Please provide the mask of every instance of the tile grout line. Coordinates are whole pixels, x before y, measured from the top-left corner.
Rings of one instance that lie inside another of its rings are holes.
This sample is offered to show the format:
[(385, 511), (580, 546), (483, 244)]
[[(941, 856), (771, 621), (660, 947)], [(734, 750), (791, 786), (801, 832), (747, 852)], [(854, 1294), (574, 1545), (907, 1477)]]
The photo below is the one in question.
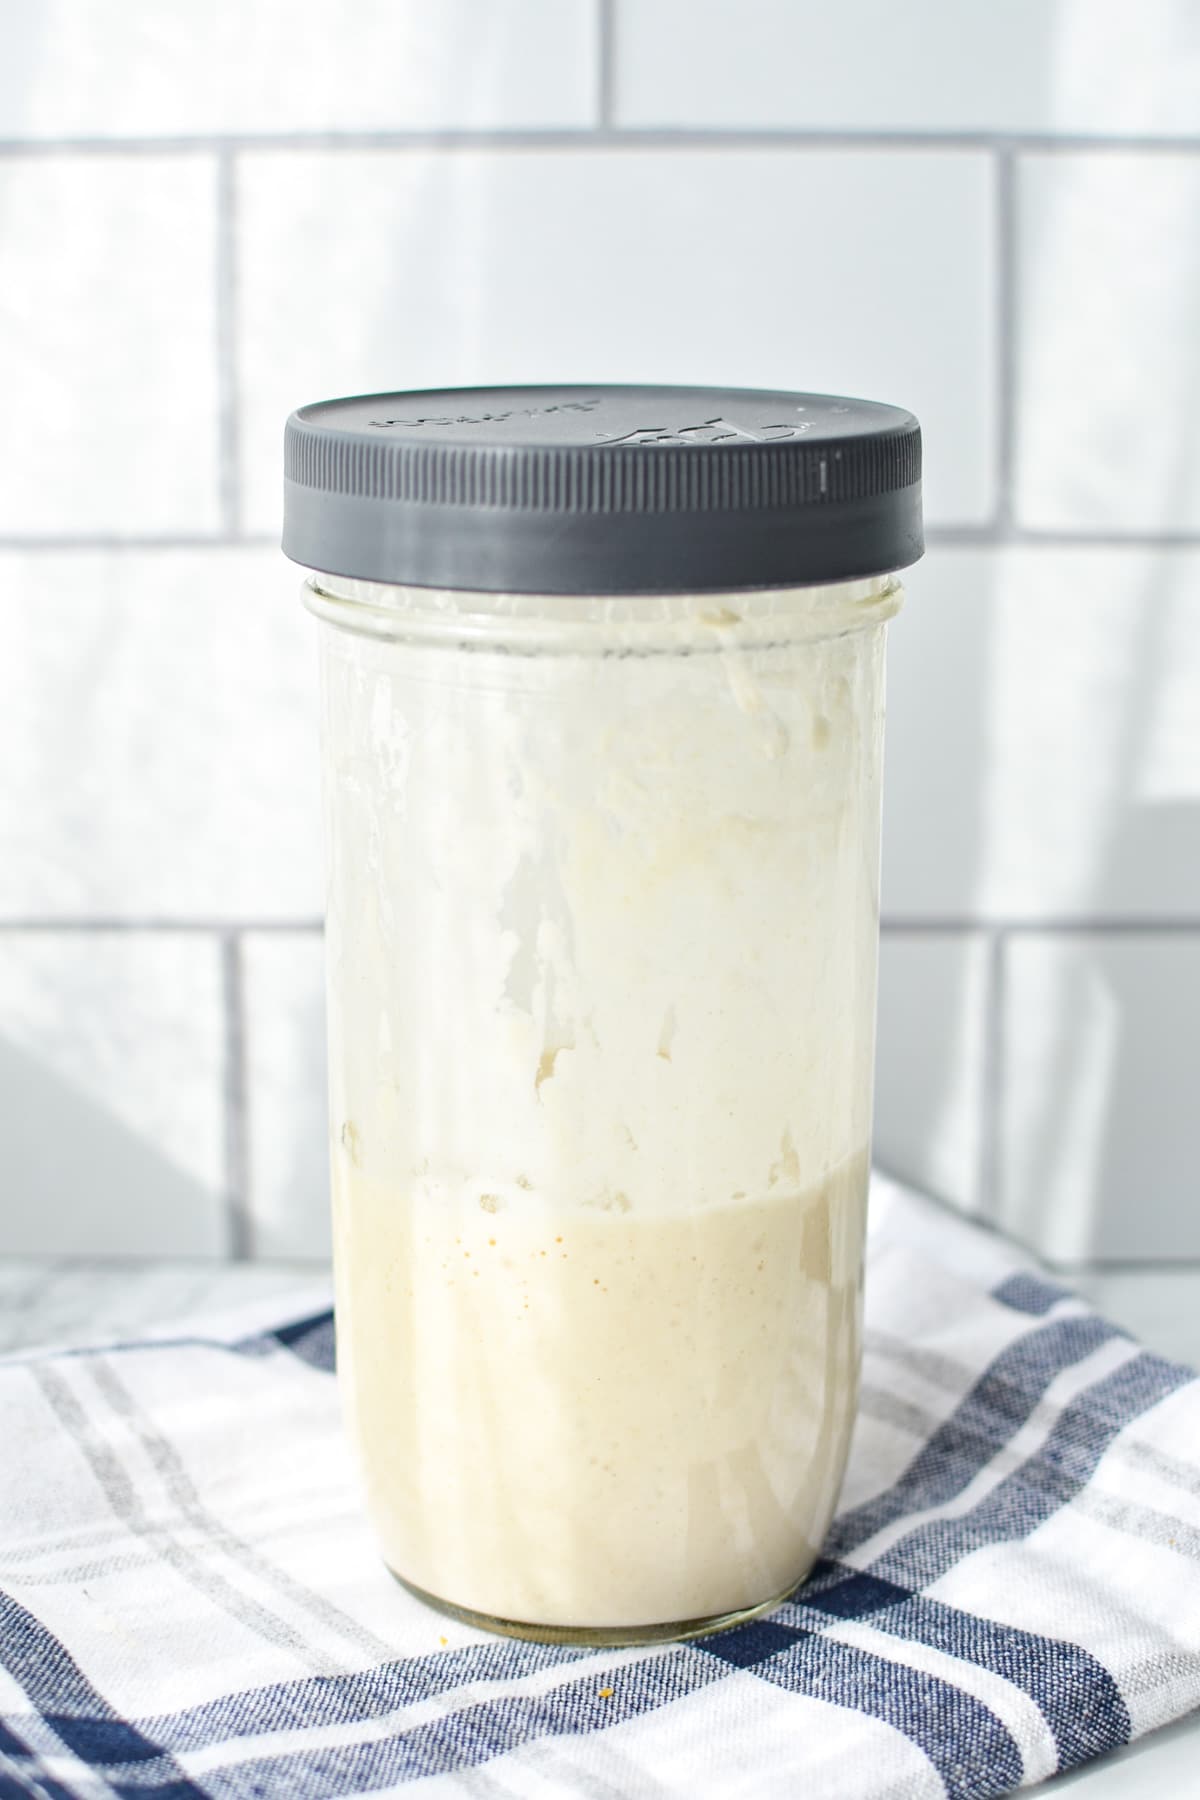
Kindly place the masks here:
[(1003, 147), (995, 152), (995, 241), (996, 419), (996, 477), (997, 487), (996, 526), (1001, 532), (1012, 530), (1014, 513), (1016, 390), (1017, 203), (1017, 173), (1014, 152)]
[[(880, 923), (883, 934), (895, 937), (945, 934), (949, 936), (1002, 932), (1007, 937), (1036, 936), (1109, 936), (1200, 935), (1200, 916), (1107, 918), (1098, 916), (1014, 918), (953, 915), (916, 918), (892, 918), (885, 915)], [(324, 926), (321, 917), (269, 918), (168, 917), (158, 916), (52, 916), (23, 915), (0, 919), (0, 934), (41, 932), (66, 935), (74, 933), (282, 934), (321, 935)]]
[(225, 930), (220, 939), (224, 1009), (224, 1103), (227, 1255), (231, 1261), (247, 1261), (251, 1253), (251, 1227), (248, 1206), (248, 1147), (245, 1054), (245, 1008), (242, 934), (235, 930)]
[(897, 936), (938, 934), (1001, 933), (1008, 937), (1033, 936), (1088, 936), (1179, 935), (1200, 933), (1200, 918), (1183, 916), (1132, 916), (1128, 917), (1076, 916), (1017, 918), (998, 918), (982, 914), (978, 916), (933, 916), (907, 919), (883, 917), (880, 927), (884, 933)]
[[(1020, 527), (992, 522), (984, 524), (930, 524), (925, 530), (928, 547), (956, 548), (1109, 549), (1141, 550), (1200, 549), (1200, 531), (1121, 532), (1108, 530)], [(173, 551), (236, 548), (248, 549), (279, 548), (278, 533), (234, 529), (207, 533), (126, 534), (117, 533), (47, 534), (0, 533), (0, 552), (38, 552)]]
[(1091, 1275), (1122, 1275), (1138, 1277), (1179, 1273), (1194, 1276), (1200, 1272), (1200, 1257), (1186, 1256), (1177, 1258), (1157, 1256), (1143, 1259), (1126, 1258), (1104, 1259), (1093, 1259), (1085, 1261), (1054, 1261), (1045, 1257), (1041, 1259), (1053, 1273), (1070, 1277)]
[(68, 935), (79, 933), (214, 935), (277, 934), (322, 935), (323, 921), (318, 918), (242, 920), (204, 918), (122, 917), (78, 917), (74, 918), (25, 916), (6, 919), (0, 916), (0, 936), (7, 932)]
[(208, 533), (134, 534), (109, 533), (68, 534), (0, 534), (0, 551), (29, 552), (75, 552), (82, 553), (116, 551), (184, 551), (229, 548), (279, 548), (279, 537), (274, 533), (223, 531)]
[(985, 994), (982, 1112), (978, 1178), (979, 1186), (979, 1209), (984, 1219), (995, 1225), (999, 1220), (1003, 1163), (1003, 1100), (1005, 1039), (1005, 1013), (1004, 984), (1006, 965), (1007, 935), (1003, 929), (991, 932), (988, 943)]
[(572, 126), (465, 127), (267, 132), (202, 132), (175, 135), (118, 137), (71, 135), (33, 139), (0, 138), (0, 156), (17, 159), (61, 155), (169, 155), (251, 151), (369, 149), (621, 149), (758, 148), (911, 150), (959, 152), (1026, 151), (1042, 154), (1118, 154), (1130, 152), (1167, 155), (1200, 154), (1200, 135), (1179, 133), (1161, 136), (1131, 133), (1063, 134), (1012, 131), (942, 131), (722, 126), (602, 126)]
[(221, 522), (224, 533), (235, 539), (240, 529), (240, 422), (236, 346), (237, 265), (236, 260), (237, 205), (236, 154), (228, 148), (220, 149), (216, 159), (217, 208), (216, 213), (215, 300), (216, 341), (215, 346), (218, 406), (218, 470)]
[(597, 52), (597, 123), (599, 131), (608, 132), (613, 128), (614, 94), (614, 62), (616, 19), (616, 0), (596, 0)]
[(1200, 548), (1200, 532), (1189, 530), (1138, 532), (1124, 532), (1105, 529), (1019, 526), (994, 520), (985, 524), (972, 525), (934, 524), (926, 526), (926, 543), (931, 546), (954, 547), (989, 547), (1068, 548), (1143, 549)]

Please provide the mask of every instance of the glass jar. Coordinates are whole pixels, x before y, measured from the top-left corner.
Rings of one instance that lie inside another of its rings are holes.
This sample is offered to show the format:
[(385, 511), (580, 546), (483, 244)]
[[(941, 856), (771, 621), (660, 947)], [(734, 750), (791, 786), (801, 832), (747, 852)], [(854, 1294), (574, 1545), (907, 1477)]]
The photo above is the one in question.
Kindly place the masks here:
[[(758, 584), (753, 533), (708, 564), (720, 585), (669, 590), (645, 546), (583, 544), (548, 571), (503, 518), (492, 587), (433, 584), (412, 518), (384, 544), (326, 554), (305, 595), (321, 629), (329, 877), (327, 929), (334, 1232), (339, 1378), (385, 1562), (417, 1594), (477, 1625), (536, 1638), (612, 1643), (684, 1636), (762, 1611), (797, 1585), (817, 1556), (842, 1480), (857, 1396), (878, 935), (878, 851), (885, 625), (901, 602), (890, 564), (912, 559), (891, 534), (872, 556), (870, 525), (857, 534), (862, 574)], [(352, 402), (351, 429), (409, 430), (486, 427), (469, 452), (537, 448), (546, 401), (498, 421), (496, 393)], [(811, 436), (765, 436), (784, 398), (701, 394), (687, 414), (737, 420), (747, 446), (812, 448)], [(567, 446), (589, 455), (712, 454), (674, 427), (667, 438)], [(587, 430), (646, 414), (643, 392), (588, 389)], [(289, 529), (313, 507), (313, 439), (292, 454)], [(820, 407), (865, 405), (787, 395), (796, 417)], [(460, 542), (465, 522), (444, 497), (441, 530)], [(697, 510), (633, 514), (682, 529)], [(347, 484), (370, 483), (343, 448)], [(727, 582), (729, 553), (751, 579)]]

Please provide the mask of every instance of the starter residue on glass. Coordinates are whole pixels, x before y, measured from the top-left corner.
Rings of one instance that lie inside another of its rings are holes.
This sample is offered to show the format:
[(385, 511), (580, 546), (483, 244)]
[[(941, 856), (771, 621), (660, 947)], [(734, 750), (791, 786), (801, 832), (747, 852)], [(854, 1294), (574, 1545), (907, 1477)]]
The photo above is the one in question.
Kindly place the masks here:
[(339, 1363), (374, 1519), (392, 1568), (449, 1603), (505, 1620), (601, 1629), (691, 1620), (761, 1604), (801, 1578), (815, 1554), (837, 1498), (855, 1400), (873, 1035), (883, 618), (895, 608), (874, 584), (875, 615), (814, 636), (815, 591), (780, 609), (692, 603), (680, 617), (607, 625), (603, 651), (563, 620), (557, 646), (441, 637), (323, 632), (330, 852), (329, 971)]

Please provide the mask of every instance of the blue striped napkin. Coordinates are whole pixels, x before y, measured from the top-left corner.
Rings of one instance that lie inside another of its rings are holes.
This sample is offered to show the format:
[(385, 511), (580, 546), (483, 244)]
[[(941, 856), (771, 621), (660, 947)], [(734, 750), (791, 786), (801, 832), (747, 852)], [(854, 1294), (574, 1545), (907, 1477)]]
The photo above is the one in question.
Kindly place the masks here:
[(1200, 1386), (1189, 1370), (1147, 1353), (1001, 1244), (951, 1220), (882, 1179), (874, 1190), (862, 1412), (841, 1511), (814, 1577), (767, 1619), (692, 1644), (599, 1652), (490, 1639), (422, 1607), (384, 1573), (361, 1517), (332, 1382), (332, 1324), (325, 1305), (149, 1335), (136, 1342), (12, 1356), (0, 1366), (0, 1795), (99, 1800), (315, 1800), (373, 1794), (605, 1800), (800, 1795), (898, 1800), (1001, 1795), (1120, 1745), (1200, 1704)]

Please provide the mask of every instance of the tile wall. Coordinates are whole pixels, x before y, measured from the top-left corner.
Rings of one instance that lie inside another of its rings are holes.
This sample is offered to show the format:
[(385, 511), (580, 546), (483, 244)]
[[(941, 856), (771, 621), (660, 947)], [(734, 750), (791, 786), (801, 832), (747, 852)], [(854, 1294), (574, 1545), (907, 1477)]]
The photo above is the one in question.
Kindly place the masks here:
[(692, 379), (867, 393), (911, 405), (927, 430), (930, 550), (892, 634), (877, 1149), (880, 1160), (972, 1213), (1011, 1226), (1064, 1264), (1200, 1259), (1192, 1138), (1200, 1049), (1200, 10), (1176, 0), (844, 1), (836, 10), (802, 0), (350, 0), (336, 9), (318, 0), (44, 0), (22, 11), (0, 62), (0, 618), (0, 1106), (8, 1131), (0, 1251), (319, 1257), (327, 1248), (314, 643), (294, 572), (278, 555), (281, 423), (293, 404), (331, 393), (476, 380)]

